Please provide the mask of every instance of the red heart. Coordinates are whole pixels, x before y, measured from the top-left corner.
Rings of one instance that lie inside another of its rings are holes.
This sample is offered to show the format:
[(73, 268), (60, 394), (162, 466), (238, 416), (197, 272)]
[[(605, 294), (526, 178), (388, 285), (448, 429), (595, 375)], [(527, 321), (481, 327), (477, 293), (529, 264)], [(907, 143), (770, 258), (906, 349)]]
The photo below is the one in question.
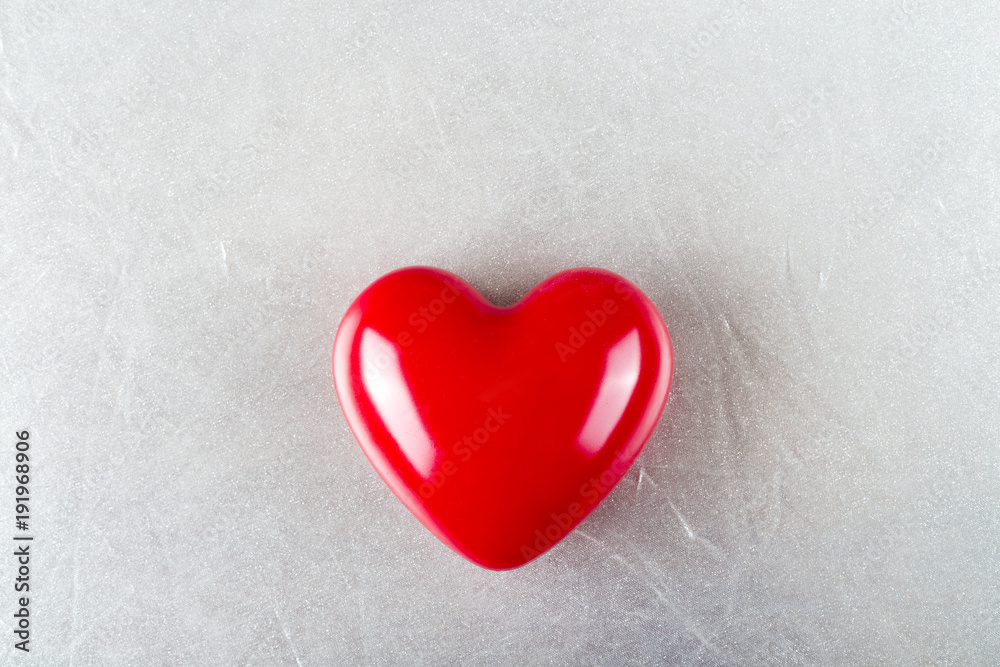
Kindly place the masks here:
[(334, 343), (333, 371), (337, 393), (349, 426), (377, 472), (409, 510), (446, 545), (481, 566), (499, 570), (521, 566), (556, 544), (598, 505), (627, 471), (650, 435), (665, 405), (673, 367), (669, 334), (655, 306), (638, 288), (614, 273), (592, 268), (564, 271), (542, 282), (511, 308), (497, 308), (461, 278), (437, 269), (413, 266), (383, 276), (360, 294), (345, 314)]

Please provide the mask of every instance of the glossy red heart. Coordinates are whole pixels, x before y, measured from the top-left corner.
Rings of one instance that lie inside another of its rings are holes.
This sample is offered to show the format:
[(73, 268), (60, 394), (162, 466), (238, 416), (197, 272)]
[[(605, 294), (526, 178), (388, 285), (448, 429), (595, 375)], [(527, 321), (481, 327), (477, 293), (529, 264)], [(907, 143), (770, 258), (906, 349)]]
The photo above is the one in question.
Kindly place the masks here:
[(479, 565), (497, 570), (521, 566), (555, 545), (598, 505), (627, 471), (652, 432), (666, 402), (673, 368), (668, 330), (654, 305), (637, 287), (611, 272), (592, 268), (564, 271), (545, 280), (511, 308), (496, 307), (458, 276), (437, 269), (417, 267), (392, 272), (366, 288), (350, 306), (338, 329), (333, 352), (333, 371), (338, 397), (349, 425), (375, 470), (410, 511), (445, 544)]

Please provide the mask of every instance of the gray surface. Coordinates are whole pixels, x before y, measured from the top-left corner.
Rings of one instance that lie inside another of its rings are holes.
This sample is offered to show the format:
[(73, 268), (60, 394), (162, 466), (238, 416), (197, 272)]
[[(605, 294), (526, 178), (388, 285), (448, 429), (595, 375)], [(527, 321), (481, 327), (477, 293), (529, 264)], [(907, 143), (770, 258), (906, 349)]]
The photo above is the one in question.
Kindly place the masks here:
[[(28, 658), (11, 651), (12, 558), (1, 559), (2, 662), (59, 665), (325, 664), (914, 663), (994, 664), (1000, 654), (1000, 470), (998, 392), (1000, 8), (994, 3), (699, 3), (424, 3), (154, 3), (14, 2), (0, 10), (0, 313), (3, 526), (13, 522), (13, 431), (28, 427), (33, 437), (33, 651)], [(603, 266), (631, 278), (659, 304), (677, 351), (675, 385), (664, 417), (638, 462), (604, 505), (549, 555), (520, 570), (500, 574), (471, 566), (439, 543), (386, 490), (351, 437), (334, 396), (329, 359), (336, 324), (352, 298), (380, 274), (413, 263), (455, 270), (498, 302), (510, 303), (553, 271), (580, 265)]]

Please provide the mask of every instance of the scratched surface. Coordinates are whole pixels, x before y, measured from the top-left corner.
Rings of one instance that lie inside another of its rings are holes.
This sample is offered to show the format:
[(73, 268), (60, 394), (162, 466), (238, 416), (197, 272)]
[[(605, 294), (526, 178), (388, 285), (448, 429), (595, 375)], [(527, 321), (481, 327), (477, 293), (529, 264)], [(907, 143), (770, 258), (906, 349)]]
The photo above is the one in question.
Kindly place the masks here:
[[(650, 2), (379, 3), (11, 0), (0, 5), (0, 420), (1, 540), (13, 537), (13, 431), (30, 428), (33, 447), (31, 654), (12, 648), (13, 558), (0, 557), (0, 663), (61, 665), (588, 664), (994, 664), (1000, 652), (1000, 416), (998, 405), (1000, 262), (1000, 4), (908, 0), (870, 3)], [(381, 273), (410, 264), (432, 264), (461, 274), (498, 303), (510, 304), (542, 278), (564, 268), (593, 264), (625, 274), (651, 296), (666, 318), (676, 350), (675, 385), (664, 417), (637, 463), (603, 506), (547, 556), (516, 572), (494, 573), (470, 565), (441, 545), (392, 496), (356, 447), (336, 402), (329, 367), (334, 329), (351, 299)]]

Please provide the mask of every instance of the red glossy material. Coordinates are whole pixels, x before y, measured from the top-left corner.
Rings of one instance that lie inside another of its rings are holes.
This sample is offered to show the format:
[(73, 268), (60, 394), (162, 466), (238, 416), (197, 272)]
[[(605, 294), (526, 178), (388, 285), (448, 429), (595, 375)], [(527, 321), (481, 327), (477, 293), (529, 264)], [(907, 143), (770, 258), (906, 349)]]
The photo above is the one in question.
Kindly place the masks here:
[(561, 540), (610, 492), (643, 448), (665, 405), (673, 367), (669, 333), (654, 305), (633, 284), (610, 272), (590, 268), (565, 271), (548, 278), (511, 308), (496, 308), (458, 276), (432, 268), (414, 267), (390, 273), (369, 286), (347, 310), (334, 343), (333, 370), (338, 397), (350, 427), (379, 475), (418, 519), (449, 547), (481, 566), (500, 570), (523, 565)]

